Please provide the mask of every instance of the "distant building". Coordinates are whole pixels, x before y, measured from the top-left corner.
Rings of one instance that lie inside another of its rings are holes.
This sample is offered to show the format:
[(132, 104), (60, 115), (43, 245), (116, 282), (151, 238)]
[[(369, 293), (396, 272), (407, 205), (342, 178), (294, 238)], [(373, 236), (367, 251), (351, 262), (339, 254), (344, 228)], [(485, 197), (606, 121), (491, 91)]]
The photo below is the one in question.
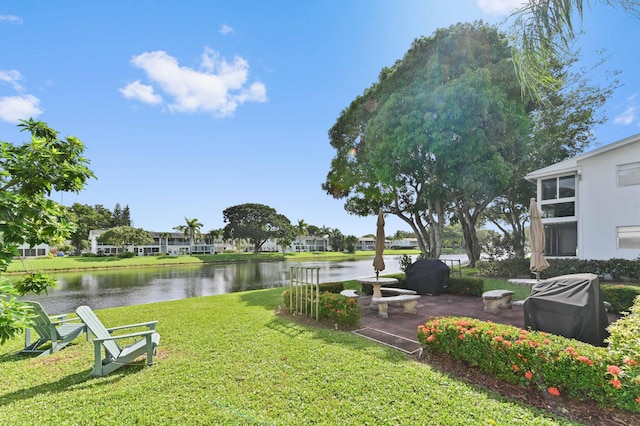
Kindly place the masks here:
[[(183, 233), (175, 232), (149, 232), (154, 241), (150, 244), (137, 246), (127, 246), (126, 251), (135, 253), (140, 256), (157, 255), (161, 254), (176, 255), (199, 254), (216, 254), (215, 244), (207, 244), (201, 241), (197, 241), (190, 245), (189, 240), (185, 238)], [(102, 243), (98, 241), (98, 237), (103, 234), (107, 230), (91, 230), (89, 234), (90, 248), (90, 252), (97, 255), (114, 255), (118, 253), (119, 247)]]
[(550, 256), (602, 260), (617, 258), (633, 260), (640, 256), (640, 133), (528, 174), (525, 178), (537, 186), (537, 203), (542, 212), (546, 240), (545, 255)]

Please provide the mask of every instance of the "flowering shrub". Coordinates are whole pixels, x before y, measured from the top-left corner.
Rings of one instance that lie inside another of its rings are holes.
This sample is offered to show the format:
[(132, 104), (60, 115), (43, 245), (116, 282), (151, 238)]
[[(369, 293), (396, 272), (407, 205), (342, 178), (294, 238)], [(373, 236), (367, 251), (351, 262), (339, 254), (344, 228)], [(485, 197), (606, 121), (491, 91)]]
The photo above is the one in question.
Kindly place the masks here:
[(425, 349), (442, 351), (492, 374), (497, 378), (518, 384), (535, 386), (552, 396), (561, 394), (584, 400), (594, 400), (605, 406), (640, 412), (640, 370), (637, 365), (640, 359), (624, 358), (606, 348), (601, 348), (571, 339), (535, 331), (527, 331), (516, 327), (462, 317), (433, 318), (418, 328), (418, 339)]
[(361, 314), (360, 305), (357, 298), (347, 297), (338, 294), (324, 293), (320, 297), (320, 317), (335, 321), (339, 324), (344, 325), (354, 325), (359, 322)]
[[(358, 323), (361, 315), (360, 306), (357, 298), (348, 297), (328, 292), (320, 293), (319, 302), (319, 319), (327, 319), (335, 322), (341, 325), (354, 325)], [(311, 294), (304, 300), (308, 303), (306, 307), (302, 307), (301, 311), (308, 313), (308, 316), (315, 317), (315, 312), (311, 305)], [(291, 311), (290, 300), (290, 294), (288, 289), (282, 292), (284, 306)], [(318, 296), (314, 294), (314, 299)]]

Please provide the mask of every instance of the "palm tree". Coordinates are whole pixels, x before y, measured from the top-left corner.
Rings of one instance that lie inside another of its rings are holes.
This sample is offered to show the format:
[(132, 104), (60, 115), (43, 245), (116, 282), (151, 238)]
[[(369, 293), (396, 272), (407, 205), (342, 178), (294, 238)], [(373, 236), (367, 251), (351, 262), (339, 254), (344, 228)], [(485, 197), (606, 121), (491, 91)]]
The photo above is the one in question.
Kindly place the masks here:
[(189, 219), (186, 216), (185, 219), (186, 225), (180, 225), (173, 228), (179, 232), (183, 232), (184, 237), (189, 239), (189, 248), (190, 254), (193, 245), (195, 241), (201, 237), (200, 229), (202, 228), (203, 224), (199, 222), (197, 218)]
[[(589, 2), (581, 0), (565, 0), (559, 1), (537, 0), (529, 0), (520, 8), (515, 11), (510, 15), (514, 20), (511, 33), (515, 46), (513, 58), (523, 89), (537, 96), (539, 87), (552, 87), (558, 83), (555, 78), (551, 76), (546, 66), (551, 58), (565, 55), (572, 50), (572, 45), (579, 31), (576, 31), (575, 18), (582, 21), (585, 4), (589, 9)], [(627, 14), (636, 18), (640, 17), (640, 2), (636, 0), (607, 0), (602, 2), (611, 7), (622, 9)]]
[[(167, 232), (160, 233), (159, 240), (161, 252), (167, 254), (168, 252), (168, 242), (171, 235)], [(163, 243), (164, 240), (164, 245)]]
[(301, 239), (302, 236), (308, 235), (308, 225), (303, 219), (299, 219), (297, 224), (296, 227), (298, 234), (299, 238), (298, 251), (301, 251), (302, 240)]

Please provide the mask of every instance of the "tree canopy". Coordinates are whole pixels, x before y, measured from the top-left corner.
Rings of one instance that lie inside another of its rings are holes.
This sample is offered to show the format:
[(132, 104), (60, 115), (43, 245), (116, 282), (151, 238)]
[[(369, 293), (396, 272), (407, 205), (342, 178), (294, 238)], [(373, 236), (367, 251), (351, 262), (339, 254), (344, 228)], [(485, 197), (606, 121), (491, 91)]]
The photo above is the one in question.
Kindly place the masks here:
[[(67, 238), (74, 229), (65, 208), (49, 198), (52, 192), (80, 192), (88, 179), (96, 177), (88, 167), (89, 162), (83, 155), (84, 145), (78, 138), (71, 136), (61, 139), (55, 131), (42, 122), (31, 119), (21, 121), (19, 128), (31, 134), (31, 140), (21, 145), (3, 141), (0, 147), (0, 234), (0, 274), (5, 272), (13, 257), (18, 256), (18, 246), (26, 243), (32, 247), (38, 244), (60, 242)], [(55, 283), (53, 278), (31, 273), (14, 285), (0, 281), (0, 344), (13, 337), (28, 325), (30, 312), (16, 296), (31, 291), (39, 293)]]
[(106, 231), (98, 237), (98, 241), (102, 243), (115, 246), (120, 248), (121, 252), (125, 252), (128, 245), (129, 246), (133, 246), (150, 244), (154, 241), (149, 232), (141, 228), (135, 228), (127, 226), (121, 226), (112, 228)]
[[(342, 113), (329, 133), (331, 144), (336, 153), (323, 188), (336, 198), (346, 198), (345, 209), (354, 214), (363, 216), (376, 214), (379, 208), (397, 216), (411, 226), (424, 253), (438, 258), (442, 246), (443, 230), (448, 218), (448, 212), (453, 212), (462, 226), (467, 242), (472, 243), (475, 223), (480, 213), (509, 183), (513, 176), (512, 165), (515, 159), (525, 155), (529, 122), (510, 60), (511, 53), (505, 37), (494, 28), (481, 23), (457, 25), (436, 31), (433, 36), (416, 39), (407, 54), (392, 67), (383, 69), (378, 81), (357, 98)], [(479, 253), (468, 253), (472, 262), (479, 257)]]
[(263, 244), (269, 239), (290, 241), (292, 236), (295, 238), (296, 230), (287, 217), (281, 214), (271, 207), (265, 205), (253, 203), (248, 203), (229, 207), (223, 211), (223, 221), (228, 224), (223, 228), (224, 239), (246, 239), (250, 241), (254, 248), (254, 253), (258, 253)]

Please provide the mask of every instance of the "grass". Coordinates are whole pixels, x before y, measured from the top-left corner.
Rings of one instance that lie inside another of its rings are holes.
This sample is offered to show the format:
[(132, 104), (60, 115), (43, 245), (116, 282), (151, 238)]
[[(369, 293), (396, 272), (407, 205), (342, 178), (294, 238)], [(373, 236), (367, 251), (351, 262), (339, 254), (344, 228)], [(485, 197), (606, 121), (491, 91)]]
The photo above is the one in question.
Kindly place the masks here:
[(157, 319), (161, 339), (157, 363), (154, 367), (127, 366), (104, 378), (90, 378), (94, 346), (81, 338), (68, 348), (45, 358), (17, 357), (13, 355), (20, 347), (20, 341), (10, 341), (0, 348), (0, 424), (22, 425), (41, 424), (172, 424), (287, 425), (308, 424), (349, 425), (383, 424), (390, 425), (413, 424), (445, 425), (528, 424), (545, 425), (574, 424), (456, 380), (408, 357), (397, 351), (347, 332), (305, 326), (274, 313), (281, 301), (281, 289), (269, 289), (102, 310), (96, 312), (108, 327)]

